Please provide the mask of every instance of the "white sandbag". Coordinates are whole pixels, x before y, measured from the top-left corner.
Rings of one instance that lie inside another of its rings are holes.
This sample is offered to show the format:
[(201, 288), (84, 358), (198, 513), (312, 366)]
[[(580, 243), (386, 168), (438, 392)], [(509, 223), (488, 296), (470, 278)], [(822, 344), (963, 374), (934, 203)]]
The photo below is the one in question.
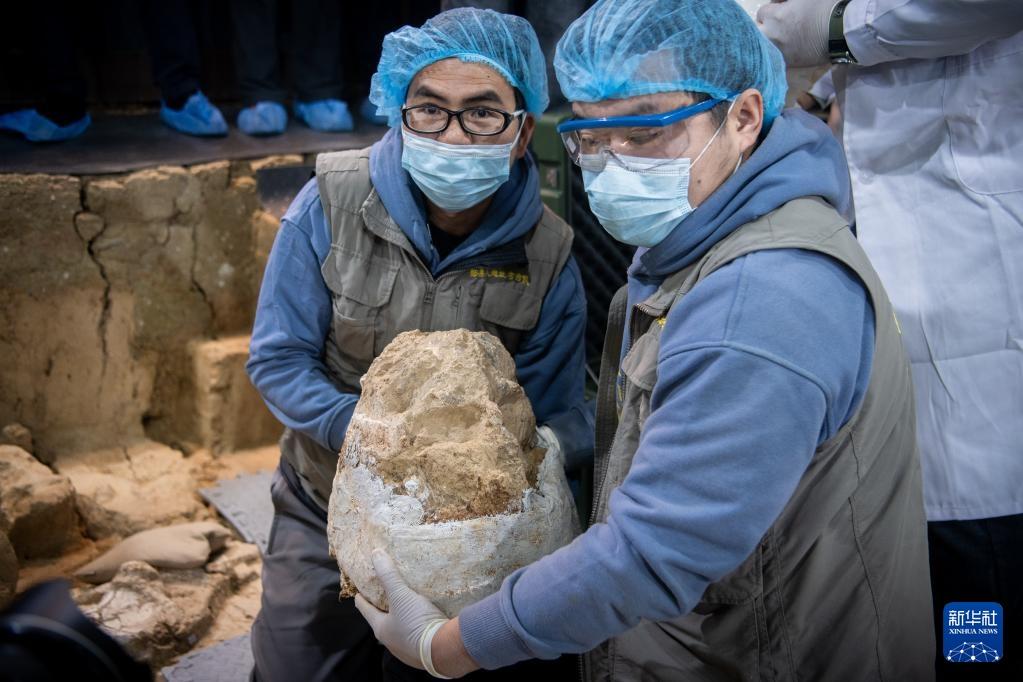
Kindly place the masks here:
[(377, 546), (388, 551), (408, 585), (434, 602), (449, 618), (457, 614), (461, 608), (497, 591), (505, 576), (570, 542), (578, 531), (577, 517), (558, 454), (549, 450), (538, 472), (538, 489), (525, 492), (522, 512), (455, 521), (423, 524), (423, 506), (415, 497), (396, 495), (364, 466), (340, 466), (330, 504), (328, 531), (332, 554), (357, 591), (382, 610), (388, 605), (370, 562), (370, 553)]

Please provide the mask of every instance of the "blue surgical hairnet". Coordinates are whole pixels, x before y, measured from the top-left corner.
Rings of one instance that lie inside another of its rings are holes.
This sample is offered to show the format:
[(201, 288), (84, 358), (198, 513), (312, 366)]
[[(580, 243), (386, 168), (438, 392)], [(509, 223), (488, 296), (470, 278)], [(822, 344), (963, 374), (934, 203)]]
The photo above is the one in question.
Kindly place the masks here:
[(477, 62), (492, 67), (523, 95), (527, 112), (540, 115), (548, 105), (547, 81), (545, 61), (534, 30), (526, 20), (516, 16), (472, 8), (457, 8), (435, 15), (420, 28), (405, 26), (384, 38), (380, 62), (371, 82), (370, 101), (377, 106), (377, 115), (386, 116), (391, 127), (400, 124), (400, 110), (405, 101), (407, 89), (417, 73), (430, 64), (448, 58), (455, 57), (466, 62)]
[(591, 102), (664, 92), (681, 91), (701, 92), (719, 99), (748, 88), (757, 88), (764, 98), (765, 124), (774, 119), (783, 108), (787, 86), (784, 61), (778, 49), (763, 36), (747, 13), (734, 0), (600, 0), (571, 25), (557, 45), (554, 67), (564, 95), (569, 101)]

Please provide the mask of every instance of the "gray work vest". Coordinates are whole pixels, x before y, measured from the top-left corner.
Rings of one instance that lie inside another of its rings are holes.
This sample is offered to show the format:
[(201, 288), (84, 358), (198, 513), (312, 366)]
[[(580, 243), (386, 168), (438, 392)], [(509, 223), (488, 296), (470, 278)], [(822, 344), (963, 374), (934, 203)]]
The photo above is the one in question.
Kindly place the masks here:
[(667, 622), (644, 622), (585, 655), (584, 664), (589, 680), (811, 680), (817, 682), (856, 680), (924, 681), (933, 679), (934, 652), (927, 544), (910, 372), (891, 305), (869, 261), (840, 216), (821, 199), (797, 199), (730, 234), (694, 264), (667, 278), (654, 294), (633, 306), (630, 324), (631, 345), (619, 364), (625, 291), (616, 295), (618, 329), (608, 331), (598, 398), (594, 522), (607, 520), (609, 495), (627, 476), (650, 406), (650, 397), (657, 380), (657, 355), (664, 320), (671, 307), (715, 270), (752, 251), (793, 247), (823, 253), (843, 263), (856, 274), (868, 290), (876, 316), (876, 341), (868, 388), (857, 412), (835, 435), (818, 447), (788, 504), (749, 557), (730, 574), (709, 586), (692, 612)]
[[(544, 297), (571, 255), (572, 229), (546, 208), (538, 223), (526, 236), (459, 263), (435, 278), (399, 227), (388, 214), (370, 181), (368, 149), (322, 154), (317, 158), (316, 170), (320, 200), (331, 226), (332, 244), (320, 271), (332, 297), (332, 323), (324, 344), (323, 360), (332, 379), (342, 391), (359, 394), (361, 378), (375, 357), (401, 332), (412, 330), (436, 331), (462, 328), (493, 333), (513, 355), (524, 336), (537, 325)], [(306, 494), (326, 510), (339, 455), (306, 435), (287, 428), (281, 440), (282, 457), (292, 466)]]

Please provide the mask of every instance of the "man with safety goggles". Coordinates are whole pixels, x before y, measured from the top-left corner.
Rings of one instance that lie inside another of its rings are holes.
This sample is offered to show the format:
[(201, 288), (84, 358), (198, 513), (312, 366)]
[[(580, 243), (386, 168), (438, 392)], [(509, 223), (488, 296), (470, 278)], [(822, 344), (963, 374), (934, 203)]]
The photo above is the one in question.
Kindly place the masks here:
[[(579, 271), (571, 256), (572, 230), (542, 205), (537, 166), (527, 151), (535, 119), (547, 105), (546, 70), (535, 34), (523, 19), (490, 11), (458, 9), (435, 16), (421, 28), (405, 27), (386, 37), (370, 97), (393, 128), (372, 148), (319, 155), (316, 173), (283, 217), (262, 284), (247, 368), (255, 386), (285, 426), (280, 464), (271, 488), (275, 516), (263, 567), (261, 610), (251, 630), (256, 680), (348, 680), (415, 679), (426, 676), (384, 651), (351, 598), (339, 599), (340, 574), (327, 546), (326, 512), (342, 440), (360, 393), (360, 377), (394, 337), (406, 330), (482, 329), (498, 337), (515, 359), (518, 379), (531, 402), (544, 446), (561, 449), (569, 467), (592, 455), (592, 417), (583, 410), (585, 302)], [(559, 664), (534, 661), (502, 674), (504, 679), (559, 677)]]
[(389, 591), (391, 613), (372, 615), (371, 625), (388, 648), (448, 676), (571, 652), (585, 652), (584, 673), (589, 680), (927, 680), (933, 677), (926, 535), (910, 376), (896, 320), (883, 287), (842, 216), (850, 208), (848, 176), (841, 148), (824, 124), (801, 111), (781, 111), (786, 89), (783, 58), (733, 0), (601, 0), (571, 26), (559, 44), (554, 68), (577, 117), (560, 126), (569, 153), (581, 169), (592, 210), (615, 238), (639, 246), (624, 289), (612, 301), (597, 399), (595, 501), (589, 528), (574, 542), (507, 577), (498, 593), (467, 607), (449, 622), (427, 601), (407, 588), (384, 556), (375, 558)]
[[(731, 93), (727, 99), (713, 98), (675, 108), (678, 103), (693, 99), (685, 95), (654, 95), (639, 103), (633, 102), (624, 108), (590, 109), (583, 103), (575, 104), (576, 110), (601, 115), (611, 111), (636, 111), (663, 106), (673, 108), (665, 113), (617, 115), (575, 119), (561, 124), (558, 129), (571, 160), (581, 167), (591, 209), (605, 229), (619, 241), (649, 248), (660, 242), (693, 208), (689, 201), (692, 168), (702, 159), (720, 133), (740, 93)], [(713, 111), (711, 119), (718, 124), (712, 135), (697, 149), (702, 126), (690, 120), (697, 115)], [(730, 100), (729, 108), (723, 114), (714, 108)], [(755, 107), (755, 95), (751, 92), (744, 102)], [(743, 155), (738, 154), (733, 172), (738, 169)], [(697, 189), (698, 201), (705, 195)]]

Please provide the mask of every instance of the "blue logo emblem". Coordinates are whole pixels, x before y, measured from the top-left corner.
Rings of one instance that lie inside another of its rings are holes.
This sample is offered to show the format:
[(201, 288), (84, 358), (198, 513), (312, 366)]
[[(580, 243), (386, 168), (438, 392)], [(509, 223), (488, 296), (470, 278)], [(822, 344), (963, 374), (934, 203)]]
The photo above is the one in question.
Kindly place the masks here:
[(1002, 647), (1004, 626), (1002, 619), (1003, 612), (1000, 604), (993, 602), (951, 602), (944, 607), (943, 622), (943, 648), (945, 660), (954, 663), (990, 663), (1000, 661), (1004, 655)]

